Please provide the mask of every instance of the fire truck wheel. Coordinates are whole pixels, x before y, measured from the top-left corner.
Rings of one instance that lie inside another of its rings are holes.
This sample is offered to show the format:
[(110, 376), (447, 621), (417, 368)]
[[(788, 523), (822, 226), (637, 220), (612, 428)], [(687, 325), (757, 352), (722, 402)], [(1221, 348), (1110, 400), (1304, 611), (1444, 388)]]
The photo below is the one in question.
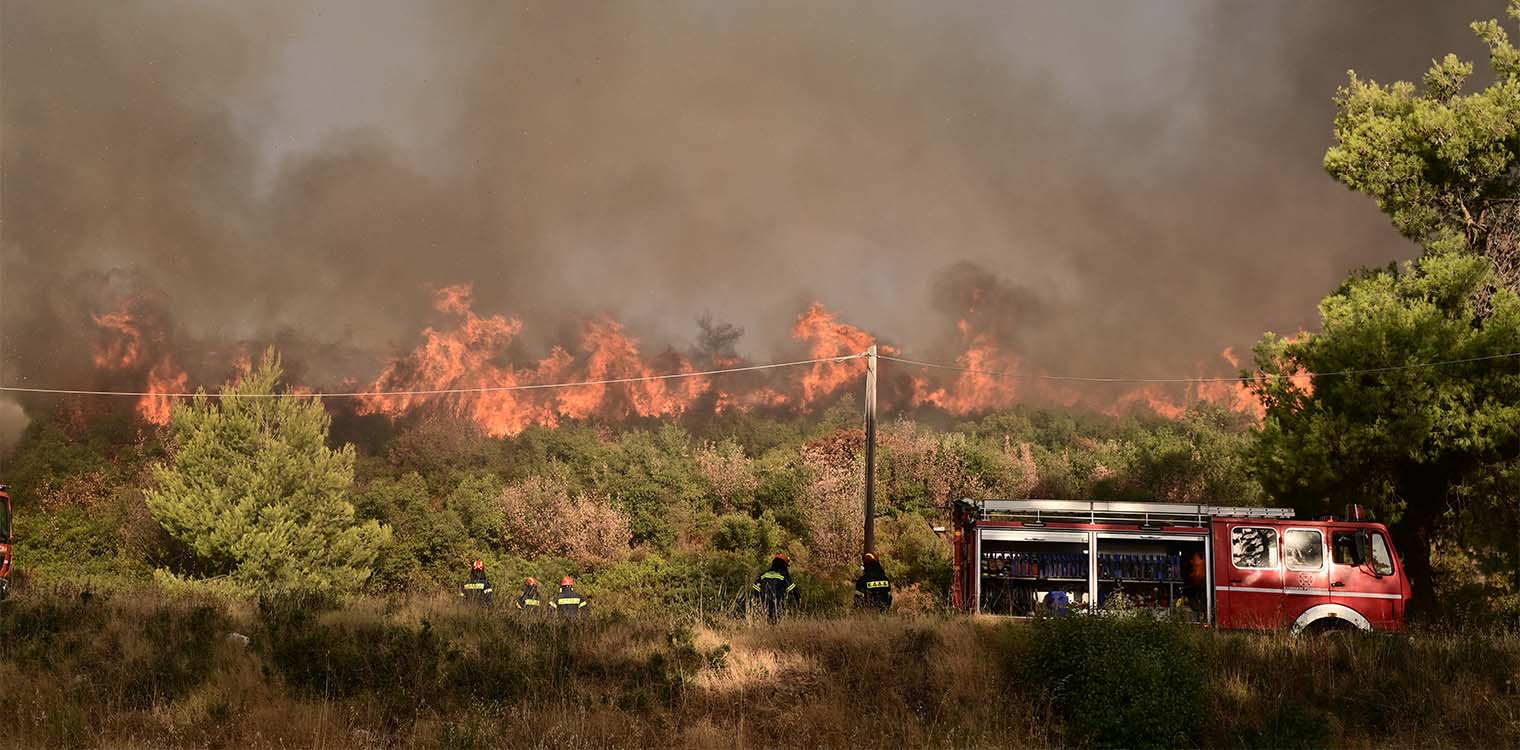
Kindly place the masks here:
[(1363, 615), (1355, 610), (1341, 604), (1330, 603), (1317, 605), (1309, 608), (1298, 617), (1290, 630), (1295, 634), (1301, 634), (1311, 629), (1336, 628), (1344, 626), (1357, 630), (1371, 630), (1371, 625)]
[(1300, 635), (1310, 638), (1343, 638), (1360, 631), (1347, 621), (1331, 618), (1325, 618), (1316, 621), (1303, 628)]

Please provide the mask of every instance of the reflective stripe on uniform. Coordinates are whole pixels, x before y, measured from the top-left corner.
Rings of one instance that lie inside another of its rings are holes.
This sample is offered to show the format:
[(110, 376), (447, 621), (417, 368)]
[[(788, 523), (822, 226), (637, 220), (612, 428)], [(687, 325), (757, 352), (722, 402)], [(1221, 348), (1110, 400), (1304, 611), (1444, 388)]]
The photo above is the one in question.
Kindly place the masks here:
[(557, 606), (579, 606), (583, 605), (582, 599), (578, 597), (564, 597), (555, 600), (554, 603)]
[(520, 604), (523, 606), (540, 606), (540, 599), (524, 599)]
[(468, 590), (478, 590), (487, 588), (485, 584), (481, 582), (472, 582), (464, 584), (464, 588)]
[(890, 581), (886, 580), (878, 580), (874, 581), (868, 581), (866, 584), (867, 589), (886, 588), (890, 587)]

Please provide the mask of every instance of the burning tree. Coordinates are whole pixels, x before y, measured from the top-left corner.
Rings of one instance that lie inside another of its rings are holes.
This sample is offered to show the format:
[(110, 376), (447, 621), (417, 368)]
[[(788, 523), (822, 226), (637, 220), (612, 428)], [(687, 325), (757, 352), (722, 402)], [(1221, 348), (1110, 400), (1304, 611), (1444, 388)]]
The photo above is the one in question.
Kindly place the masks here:
[(225, 386), (216, 402), (200, 391), (191, 404), (174, 406), (171, 419), (171, 461), (153, 468), (154, 487), (146, 491), (147, 507), (170, 534), (194, 552), (201, 573), (228, 576), (239, 585), (255, 591), (307, 591), (344, 593), (354, 591), (368, 578), (378, 551), (390, 539), (390, 529), (374, 521), (358, 523), (348, 497), (354, 474), (355, 451), (351, 445), (335, 451), (326, 447), (330, 420), (317, 398), (274, 398), (282, 372), (278, 356), (270, 348), (257, 368)]

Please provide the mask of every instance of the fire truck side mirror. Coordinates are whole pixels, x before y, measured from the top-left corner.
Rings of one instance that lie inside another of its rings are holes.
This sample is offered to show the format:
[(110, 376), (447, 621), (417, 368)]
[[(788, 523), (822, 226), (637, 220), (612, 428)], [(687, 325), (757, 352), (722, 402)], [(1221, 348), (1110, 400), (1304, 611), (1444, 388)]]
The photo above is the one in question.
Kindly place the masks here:
[[(1365, 529), (1359, 529), (1354, 536), (1355, 542), (1355, 561), (1358, 566), (1366, 566), (1370, 560), (1370, 548), (1371, 544), (1369, 531)], [(1374, 570), (1374, 575), (1381, 577), (1381, 575)]]

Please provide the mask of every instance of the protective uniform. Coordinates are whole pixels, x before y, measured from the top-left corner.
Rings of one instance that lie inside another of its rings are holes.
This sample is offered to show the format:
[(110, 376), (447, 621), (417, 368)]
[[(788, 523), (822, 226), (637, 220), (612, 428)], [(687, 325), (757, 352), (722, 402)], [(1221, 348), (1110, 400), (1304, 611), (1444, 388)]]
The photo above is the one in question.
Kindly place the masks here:
[(857, 606), (882, 611), (889, 609), (892, 602), (891, 583), (880, 562), (874, 554), (869, 553), (864, 556), (863, 571), (855, 583), (855, 599)]
[(560, 620), (577, 620), (585, 615), (588, 604), (586, 599), (574, 589), (574, 580), (567, 575), (561, 582), (560, 591), (549, 600), (549, 605)]
[(537, 613), (542, 612), (543, 604), (536, 579), (530, 577), (526, 579), (523, 591), (516, 601), (517, 608), (526, 612)]
[(787, 597), (795, 602), (800, 601), (800, 594), (789, 574), (789, 558), (784, 554), (777, 554), (773, 559), (768, 570), (759, 575), (752, 586), (752, 596), (759, 598), (765, 609), (768, 621), (773, 625), (783, 616)]
[(483, 606), (488, 606), (494, 603), (494, 591), (486, 575), (483, 561), (477, 560), (473, 563), (468, 580), (462, 585), (461, 595), (466, 601)]

